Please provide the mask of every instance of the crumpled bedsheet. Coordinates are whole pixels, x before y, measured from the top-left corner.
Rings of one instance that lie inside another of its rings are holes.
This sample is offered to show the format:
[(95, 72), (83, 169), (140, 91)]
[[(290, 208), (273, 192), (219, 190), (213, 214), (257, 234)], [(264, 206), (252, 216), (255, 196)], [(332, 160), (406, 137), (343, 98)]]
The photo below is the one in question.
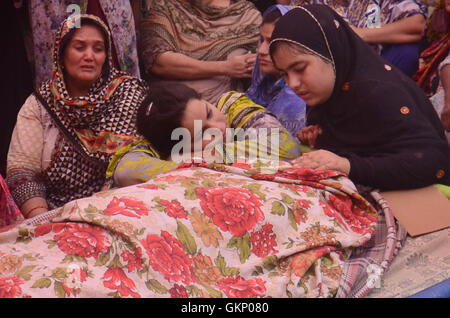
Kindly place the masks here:
[(378, 212), (365, 198), (358, 194), (354, 185), (348, 178), (333, 171), (317, 171), (306, 169), (283, 168), (272, 174), (263, 173), (261, 166), (245, 164), (223, 165), (187, 164), (176, 170), (165, 173), (145, 183), (98, 193), (91, 197), (73, 201), (56, 210), (0, 229), (0, 297), (260, 297), (334, 297), (338, 292), (345, 262), (356, 248), (370, 241), (377, 227)]

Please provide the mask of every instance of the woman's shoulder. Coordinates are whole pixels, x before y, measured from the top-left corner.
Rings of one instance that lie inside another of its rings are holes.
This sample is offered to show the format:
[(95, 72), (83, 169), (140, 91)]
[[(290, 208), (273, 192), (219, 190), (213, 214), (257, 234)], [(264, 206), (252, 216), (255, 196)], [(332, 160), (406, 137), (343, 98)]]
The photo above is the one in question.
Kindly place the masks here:
[(248, 120), (256, 114), (262, 112), (267, 113), (265, 107), (257, 104), (250, 99), (245, 93), (241, 93), (236, 91), (231, 91), (224, 94), (219, 100), (217, 104), (217, 108), (226, 116), (228, 124), (234, 128), (239, 128), (246, 124)]
[(127, 84), (137, 88), (148, 89), (148, 85), (146, 81), (140, 78), (124, 72), (120, 71), (121, 72), (118, 72), (116, 76), (112, 82), (117, 81), (115, 82), (119, 82), (119, 84)]
[(342, 89), (343, 91), (348, 90), (357, 95), (365, 96), (366, 102), (381, 100), (396, 100), (411, 99), (412, 96), (411, 92), (416, 90), (415, 83), (402, 78), (394, 79), (384, 78), (382, 79), (370, 78), (362, 79), (344, 83)]
[(449, 52), (444, 60), (439, 64), (438, 70), (439, 74), (441, 72), (443, 67), (449, 64), (450, 64), (450, 52)]
[(118, 165), (122, 162), (126, 162), (137, 156), (153, 157), (159, 159), (160, 157), (158, 153), (154, 150), (148, 141), (144, 138), (138, 138), (137, 140), (130, 144), (120, 149), (114, 154), (109, 163), (106, 173), (107, 178), (111, 178), (113, 175)]
[(35, 116), (39, 115), (41, 113), (42, 109), (42, 105), (41, 103), (34, 93), (28, 96), (21, 108), (19, 112), (19, 116), (25, 116), (29, 117), (34, 115)]

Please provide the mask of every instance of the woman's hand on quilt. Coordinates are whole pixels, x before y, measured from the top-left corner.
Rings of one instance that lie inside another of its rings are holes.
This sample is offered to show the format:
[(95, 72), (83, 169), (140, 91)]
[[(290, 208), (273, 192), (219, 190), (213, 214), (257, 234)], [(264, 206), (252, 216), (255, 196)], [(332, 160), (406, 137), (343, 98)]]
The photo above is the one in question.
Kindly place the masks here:
[(227, 60), (228, 66), (226, 70), (228, 76), (235, 78), (251, 78), (255, 63), (256, 58), (256, 54), (249, 52), (243, 55), (234, 56)]
[(350, 171), (350, 163), (348, 159), (339, 156), (331, 152), (324, 150), (318, 150), (316, 151), (308, 152), (297, 158), (292, 161), (291, 162), (294, 167), (307, 167), (312, 169), (323, 170), (334, 170), (342, 172), (348, 175)]
[(302, 129), (297, 132), (297, 137), (301, 142), (302, 143), (313, 148), (314, 148), (315, 142), (317, 138), (321, 133), (322, 135), (322, 130), (319, 125), (314, 125), (312, 126), (308, 126)]

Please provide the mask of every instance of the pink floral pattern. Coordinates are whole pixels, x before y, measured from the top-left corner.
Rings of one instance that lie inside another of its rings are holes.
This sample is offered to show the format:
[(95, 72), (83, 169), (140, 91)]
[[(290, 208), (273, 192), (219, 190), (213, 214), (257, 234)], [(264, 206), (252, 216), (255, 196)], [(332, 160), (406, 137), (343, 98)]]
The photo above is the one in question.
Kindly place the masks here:
[(256, 167), (248, 165), (194, 165), (184, 164), (182, 168), (168, 172), (143, 184), (102, 192), (91, 197), (70, 202), (58, 209), (48, 213), (49, 220), (41, 223), (26, 221), (2, 230), (0, 238), (0, 297), (128, 297), (132, 298), (147, 297), (187, 298), (202, 297), (333, 297), (337, 292), (344, 262), (352, 248), (358, 247), (371, 239), (377, 222), (377, 211), (357, 193), (352, 182), (344, 176), (332, 172), (288, 169), (267, 177)]
[(223, 188), (197, 188), (197, 194), (200, 199), (200, 204), (206, 215), (212, 218), (213, 222), (223, 231), (229, 231), (236, 236), (243, 236), (247, 231), (252, 229), (256, 224), (264, 219), (264, 214), (261, 209), (262, 204), (261, 199), (246, 189), (229, 187)]

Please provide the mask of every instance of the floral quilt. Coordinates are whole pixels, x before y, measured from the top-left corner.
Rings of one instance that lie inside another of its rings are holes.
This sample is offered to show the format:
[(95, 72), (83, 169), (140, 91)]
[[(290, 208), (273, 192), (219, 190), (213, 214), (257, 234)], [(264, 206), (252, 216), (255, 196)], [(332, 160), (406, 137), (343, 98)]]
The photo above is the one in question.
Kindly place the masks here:
[(0, 230), (0, 297), (267, 297), (334, 297), (338, 289), (344, 263), (354, 248), (362, 245), (372, 237), (378, 220), (377, 211), (359, 194), (350, 180), (334, 171), (317, 171), (284, 167), (275, 174), (266, 174), (258, 167), (246, 164), (223, 165), (187, 164), (174, 171), (167, 172), (145, 183), (98, 193), (91, 197), (73, 201), (50, 213), (50, 221), (24, 221)]

